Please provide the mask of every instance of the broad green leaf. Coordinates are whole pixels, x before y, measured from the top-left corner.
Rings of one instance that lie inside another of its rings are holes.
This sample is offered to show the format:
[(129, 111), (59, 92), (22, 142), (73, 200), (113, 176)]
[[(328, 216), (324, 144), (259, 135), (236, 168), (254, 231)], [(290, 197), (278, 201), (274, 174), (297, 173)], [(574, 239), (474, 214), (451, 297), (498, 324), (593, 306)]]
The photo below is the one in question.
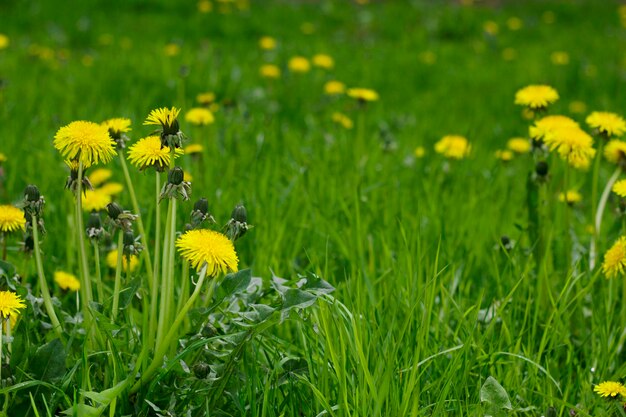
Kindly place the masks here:
[(120, 291), (119, 300), (119, 309), (122, 310), (126, 308), (131, 302), (136, 293), (140, 286), (141, 282), (141, 278), (137, 277), (131, 281), (130, 286)]
[(220, 285), (220, 289), (223, 297), (229, 297), (233, 295), (246, 289), (250, 283), (251, 279), (251, 269), (246, 269), (237, 272), (226, 275), (222, 281)]
[(496, 379), (490, 376), (487, 379), (481, 388), (480, 395), (481, 402), (485, 403), (486, 409), (485, 417), (496, 416), (500, 416), (505, 415), (504, 410), (512, 410), (512, 406), (508, 395), (504, 388), (498, 383)]
[(55, 339), (50, 342), (40, 347), (36, 351), (30, 367), (36, 379), (51, 382), (60, 380), (66, 372), (66, 360), (67, 354), (64, 347), (59, 339)]
[(303, 291), (299, 289), (288, 289), (284, 294), (284, 300), (282, 310), (284, 312), (288, 311), (294, 308), (305, 308), (310, 306), (315, 303), (317, 297), (309, 292)]

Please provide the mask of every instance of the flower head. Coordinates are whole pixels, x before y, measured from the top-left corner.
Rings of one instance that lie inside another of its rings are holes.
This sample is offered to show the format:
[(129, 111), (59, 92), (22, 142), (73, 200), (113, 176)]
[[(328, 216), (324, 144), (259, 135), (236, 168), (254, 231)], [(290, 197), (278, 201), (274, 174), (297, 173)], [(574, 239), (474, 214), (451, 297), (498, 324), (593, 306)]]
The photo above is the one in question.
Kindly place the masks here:
[(203, 229), (187, 231), (177, 239), (176, 244), (183, 258), (191, 264), (191, 266), (199, 270), (206, 264), (208, 276), (215, 276), (220, 273), (226, 273), (229, 271), (237, 272), (238, 268), (238, 258), (233, 243), (225, 235), (211, 230)]
[(612, 188), (612, 191), (621, 197), (626, 197), (626, 180), (620, 180), (615, 183)]
[(434, 148), (436, 152), (443, 155), (448, 158), (457, 159), (462, 159), (467, 156), (468, 156), (471, 150), (471, 146), (466, 138), (462, 136), (454, 135), (449, 135), (444, 137), (436, 143)]
[(312, 61), (314, 66), (325, 69), (332, 69), (334, 66), (334, 61), (332, 57), (328, 55), (324, 54), (317, 54), (313, 56)]
[(202, 152), (204, 148), (203, 147), (202, 145), (198, 144), (190, 144), (184, 148), (184, 153), (187, 155), (197, 154)]
[(143, 124), (146, 125), (159, 125), (162, 127), (164, 134), (174, 134), (178, 133), (179, 128), (177, 118), (181, 110), (174, 107), (170, 108), (164, 107), (162, 108), (158, 108), (151, 111), (146, 119)]
[(103, 126), (107, 128), (112, 138), (119, 137), (122, 133), (126, 133), (131, 130), (130, 125), (131, 127), (131, 120), (127, 118), (113, 118), (107, 120), (102, 123)]
[(593, 138), (579, 128), (562, 128), (552, 132), (544, 137), (544, 141), (551, 151), (556, 149), (562, 159), (567, 160), (570, 165), (579, 169), (586, 169), (589, 165), (591, 160), (595, 155), (595, 149), (593, 149)]
[(73, 160), (79, 160), (85, 168), (100, 162), (107, 163), (116, 155), (115, 147), (115, 143), (110, 136), (107, 128), (101, 125), (92, 122), (84, 121), (75, 121), (59, 129), (55, 136), (54, 143), (55, 148), (60, 151), (64, 159)]
[(339, 112), (336, 112), (332, 114), (332, 120), (336, 123), (342, 126), (346, 129), (352, 129), (353, 127), (353, 121), (349, 117), (344, 114)]
[(80, 281), (73, 275), (69, 273), (61, 271), (56, 271), (54, 274), (54, 280), (61, 289), (65, 290), (74, 291), (78, 291), (80, 288)]
[(100, 211), (105, 210), (108, 204), (112, 202), (111, 194), (103, 192), (101, 189), (97, 189), (93, 190), (86, 190), (82, 197), (82, 204), (83, 210), (87, 212), (96, 211)]
[(124, 190), (124, 186), (122, 184), (115, 182), (111, 182), (103, 185), (95, 190), (105, 194), (112, 196), (119, 194)]
[(0, 33), (0, 50), (4, 49), (8, 47), (10, 43), (10, 40), (8, 36), (2, 33)]
[(194, 125), (203, 126), (211, 124), (214, 122), (214, 117), (211, 111), (205, 108), (200, 107), (196, 107), (189, 110), (185, 115), (185, 120), (190, 123)]
[(606, 112), (592, 112), (586, 119), (586, 123), (591, 127), (598, 130), (602, 134), (608, 137), (617, 136), (622, 136), (626, 130), (626, 121), (620, 116), (614, 113)]
[(276, 48), (276, 44), (277, 44), (276, 40), (272, 37), (268, 36), (264, 36), (260, 38), (259, 43), (260, 48), (266, 50), (271, 50)]
[[(123, 255), (122, 268), (123, 272), (127, 272), (129, 258), (130, 260), (130, 272), (133, 272), (139, 264), (139, 258), (135, 255), (130, 255), (130, 259), (127, 255)], [(106, 257), (106, 263), (109, 268), (115, 269), (117, 266), (118, 253), (117, 249), (116, 249), (109, 252)]]
[(324, 84), (324, 93), (327, 95), (336, 95), (343, 94), (345, 91), (345, 84), (341, 82), (333, 80), (329, 81)]
[(614, 139), (609, 141), (606, 145), (604, 149), (604, 155), (607, 160), (612, 163), (618, 164), (618, 163), (626, 161), (626, 143), (620, 140)]
[(622, 384), (618, 382), (610, 381), (606, 381), (599, 384), (594, 387), (594, 392), (598, 393), (600, 396), (613, 398), (620, 397), (626, 397), (626, 387)]
[(24, 212), (18, 208), (11, 205), (0, 205), (0, 233), (10, 233), (19, 230), (24, 230), (26, 221), (24, 216)]
[(623, 275), (626, 264), (626, 236), (620, 237), (606, 253), (604, 257), (604, 261), (602, 265), (602, 270), (607, 278), (612, 278), (618, 275)]
[(579, 125), (575, 121), (568, 117), (560, 115), (549, 115), (535, 122), (535, 124), (529, 128), (530, 137), (536, 140), (543, 140), (548, 135), (560, 129), (567, 128), (579, 128)]
[(498, 150), (494, 153), (497, 160), (498, 159), (504, 162), (507, 162), (512, 160), (514, 155), (512, 151), (508, 150)]
[(0, 153), (0, 163), (8, 161), (7, 160), (7, 158), (5, 154), (4, 153)]
[(291, 72), (300, 73), (307, 73), (310, 69), (310, 64), (308, 59), (304, 57), (300, 56), (295, 56), (290, 59), (288, 63), (288, 67)]
[(423, 158), (425, 155), (425, 148), (422, 146), (417, 146), (414, 150), (414, 156), (417, 158)]
[(561, 202), (565, 202), (570, 205), (573, 205), (581, 201), (582, 201), (582, 197), (580, 193), (575, 190), (569, 190), (565, 193), (563, 193), (563, 192), (559, 194), (559, 201)]
[(215, 100), (215, 94), (212, 92), (207, 92), (205, 93), (201, 93), (196, 96), (196, 101), (201, 105), (207, 106), (208, 105), (212, 104)]
[(519, 154), (527, 153), (531, 150), (531, 145), (529, 140), (525, 138), (511, 138), (507, 143), (507, 148), (512, 151)]
[(266, 64), (261, 66), (259, 72), (262, 77), (271, 79), (275, 79), (280, 78), (281, 74), (281, 71), (279, 67), (275, 65), (271, 64)]
[(112, 171), (108, 169), (104, 168), (98, 168), (91, 172), (88, 176), (90, 183), (94, 186), (98, 186), (102, 184), (108, 180), (112, 175)]
[(24, 309), (26, 305), (21, 297), (15, 293), (10, 291), (0, 291), (0, 319), (6, 319), (15, 316), (16, 318), (19, 314), (19, 310)]
[(377, 92), (373, 90), (364, 88), (349, 88), (346, 93), (349, 97), (354, 98), (360, 101), (365, 102), (376, 101), (380, 98)]
[(548, 105), (553, 103), (558, 100), (559, 96), (557, 91), (552, 87), (545, 85), (530, 85), (517, 91), (515, 95), (515, 104), (525, 106), (531, 109), (545, 109)]
[[(161, 141), (159, 137), (155, 136), (149, 136), (138, 141), (129, 148), (128, 156), (132, 164), (134, 165), (142, 171), (150, 167), (155, 167), (156, 171), (163, 172), (170, 164), (170, 147), (161, 147)], [(181, 149), (177, 148), (175, 152), (175, 156), (180, 156), (183, 152)]]

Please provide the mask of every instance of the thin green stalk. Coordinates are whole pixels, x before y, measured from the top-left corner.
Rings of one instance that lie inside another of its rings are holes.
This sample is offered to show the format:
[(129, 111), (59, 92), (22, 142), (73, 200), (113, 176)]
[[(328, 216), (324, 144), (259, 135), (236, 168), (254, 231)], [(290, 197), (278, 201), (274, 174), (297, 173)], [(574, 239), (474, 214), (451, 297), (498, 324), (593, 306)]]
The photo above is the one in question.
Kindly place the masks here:
[(104, 296), (102, 280), (101, 272), (100, 253), (99, 247), (97, 242), (95, 239), (93, 242), (95, 266), (96, 270), (96, 291), (98, 295), (98, 302), (104, 303)]
[(155, 217), (155, 239), (154, 262), (153, 261), (154, 271), (153, 276), (160, 282), (155, 282), (151, 289), (150, 296), (150, 308), (148, 329), (147, 338), (145, 342), (148, 346), (152, 346), (156, 337), (157, 325), (157, 312), (158, 290), (162, 283), (162, 278), (159, 273), (160, 240), (161, 224), (160, 204), (159, 203), (161, 185), (160, 184), (160, 173), (156, 171), (155, 205), (156, 212)]
[(143, 246), (142, 256), (143, 256), (147, 271), (148, 285), (151, 290), (154, 284), (153, 267), (145, 230), (134, 187), (130, 177), (128, 167), (124, 155), (119, 152), (119, 157), (122, 167), (127, 187), (128, 187), (134, 212), (138, 216), (136, 222), (140, 235), (141, 242)]
[(187, 261), (183, 261), (182, 268), (182, 273), (181, 278), (182, 280), (181, 285), (181, 289), (178, 297), (178, 301), (176, 311), (181, 311), (182, 307), (185, 300), (188, 299), (189, 287), (189, 264)]
[(164, 271), (167, 276), (167, 283), (168, 285), (166, 295), (167, 300), (166, 307), (166, 316), (167, 322), (171, 322), (172, 317), (175, 313), (175, 303), (174, 299), (175, 285), (175, 250), (176, 228), (177, 200), (172, 198), (172, 216), (170, 226), (169, 242), (168, 247), (169, 251), (167, 255), (169, 257), (168, 264), (168, 271)]
[(52, 323), (53, 327), (59, 338), (62, 338), (63, 334), (61, 325), (54, 310), (43, 268), (43, 264), (41, 255), (39, 237), (39, 233), (37, 223), (37, 215), (32, 215), (31, 224), (33, 232), (34, 251), (37, 270), (38, 280), (47, 313)]
[(85, 321), (85, 327), (88, 333), (91, 326), (91, 314), (89, 310), (92, 297), (91, 281), (88, 266), (86, 251), (83, 236), (84, 230), (82, 212), (82, 195), (83, 163), (79, 162), (77, 186), (75, 211), (76, 219), (77, 243), (79, 247), (79, 268), (82, 280), (80, 289), (81, 291), (83, 317)]
[[(134, 384), (130, 391), (131, 395), (135, 393), (140, 389), (144, 381), (150, 380), (157, 369), (159, 369), (162, 363), (164, 355), (173, 339), (176, 335), (179, 327), (189, 310), (193, 305), (200, 292), (203, 283), (206, 277), (207, 265), (205, 264), (201, 271), (193, 293), (179, 312), (171, 326), (163, 341), (155, 353), (152, 361), (146, 371), (142, 374), (141, 379)], [(212, 294), (216, 280), (212, 280), (209, 289), (209, 294)]]
[(111, 315), (111, 322), (115, 322), (117, 315), (119, 303), (119, 296), (121, 288), (121, 276), (123, 261), (123, 232), (121, 229), (119, 232), (117, 252), (117, 262), (116, 266), (114, 287), (112, 308)]
[(164, 243), (162, 259), (161, 290), (159, 304), (159, 316), (157, 325), (157, 329), (155, 345), (155, 349), (159, 348), (165, 332), (166, 319), (165, 312), (166, 314), (165, 306), (167, 302), (167, 298), (166, 296), (168, 285), (167, 281), (168, 277), (167, 275), (169, 260), (169, 256), (167, 256), (169, 249), (169, 243), (170, 225), (172, 214), (172, 205), (170, 199), (168, 206), (168, 210), (166, 218), (165, 229)]
[(564, 179), (563, 186), (563, 191), (565, 198), (565, 203), (566, 203), (564, 219), (565, 223), (565, 231), (566, 257), (565, 255), (566, 263), (566, 269), (572, 267), (571, 263), (573, 258), (572, 253), (572, 248), (573, 246), (570, 231), (570, 210), (569, 202), (567, 196), (569, 190), (570, 174), (570, 166), (566, 162)]
[[(606, 204), (612, 188), (619, 176), (622, 168), (618, 167), (608, 181), (602, 194), (598, 205), (598, 209), (596, 213), (594, 228), (594, 236), (598, 237), (601, 233), (601, 229), (602, 219)], [(590, 246), (590, 270), (594, 269), (596, 261), (596, 253), (597, 249), (596, 244), (596, 239), (592, 239)]]

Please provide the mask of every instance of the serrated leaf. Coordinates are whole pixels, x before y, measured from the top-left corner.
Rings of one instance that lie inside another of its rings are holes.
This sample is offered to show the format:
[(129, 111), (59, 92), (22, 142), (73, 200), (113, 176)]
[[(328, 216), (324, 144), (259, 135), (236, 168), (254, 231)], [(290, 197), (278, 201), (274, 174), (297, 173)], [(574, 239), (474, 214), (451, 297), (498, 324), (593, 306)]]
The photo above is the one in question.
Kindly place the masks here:
[(317, 297), (311, 293), (303, 291), (299, 289), (288, 289), (284, 294), (284, 300), (282, 308), (282, 311), (285, 312), (295, 308), (305, 308), (310, 306), (315, 303)]
[(36, 351), (30, 367), (33, 371), (35, 378), (43, 381), (52, 382), (60, 380), (66, 372), (66, 360), (67, 354), (64, 347), (59, 339), (55, 339), (50, 342), (40, 347)]
[(334, 287), (320, 277), (313, 274), (309, 277), (305, 278), (306, 282), (300, 287), (300, 289), (312, 292), (316, 294), (327, 294), (332, 292), (336, 289)]
[(250, 283), (251, 279), (251, 269), (246, 269), (237, 272), (226, 275), (222, 281), (220, 285), (220, 289), (222, 292), (222, 296), (226, 298), (231, 296), (246, 289)]

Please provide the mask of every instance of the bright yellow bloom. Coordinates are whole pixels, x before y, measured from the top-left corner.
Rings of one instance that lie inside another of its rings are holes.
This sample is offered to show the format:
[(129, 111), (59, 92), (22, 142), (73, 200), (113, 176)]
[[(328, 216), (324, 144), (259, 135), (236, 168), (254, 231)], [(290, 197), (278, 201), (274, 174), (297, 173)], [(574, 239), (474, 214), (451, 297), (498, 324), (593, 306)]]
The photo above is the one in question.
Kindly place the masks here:
[(486, 21), (483, 25), (483, 30), (488, 34), (493, 36), (497, 35), (499, 31), (499, 27), (497, 23), (493, 21)]
[(74, 291), (78, 291), (80, 288), (80, 281), (73, 275), (69, 273), (61, 271), (56, 271), (54, 274), (54, 279), (57, 284), (61, 289), (65, 290)]
[(626, 197), (626, 180), (620, 180), (615, 183), (612, 188), (612, 191), (621, 197)]
[(181, 49), (179, 45), (175, 43), (168, 43), (164, 48), (163, 50), (165, 55), (169, 57), (171, 57), (175, 56), (179, 54)]
[(295, 56), (290, 59), (288, 63), (288, 67), (291, 72), (300, 73), (307, 73), (310, 69), (310, 64), (308, 59), (304, 57), (300, 56)]
[(152, 110), (142, 125), (160, 125), (164, 130), (168, 131), (177, 124), (177, 118), (181, 110), (174, 107), (170, 109), (165, 107)]
[(188, 146), (184, 148), (184, 153), (188, 155), (199, 153), (203, 152), (203, 146), (199, 144), (189, 144)]
[(20, 313), (19, 310), (26, 308), (26, 305), (21, 297), (15, 293), (10, 291), (0, 291), (0, 318), (5, 319), (10, 318), (14, 316), (19, 316)]
[(118, 136), (131, 130), (130, 125), (131, 127), (131, 120), (127, 118), (113, 118), (103, 122), (102, 125), (106, 127), (112, 137)]
[(614, 139), (608, 142), (604, 149), (604, 155), (607, 160), (612, 163), (616, 164), (622, 161), (626, 160), (626, 143), (620, 140)]
[(104, 210), (108, 204), (112, 201), (110, 194), (105, 193), (98, 189), (93, 190), (86, 190), (82, 197), (82, 206), (83, 210), (87, 212)]
[(532, 109), (542, 109), (558, 100), (559, 96), (557, 91), (552, 87), (545, 85), (530, 85), (517, 91), (515, 97), (515, 104), (526, 106)]
[(7, 158), (5, 154), (1, 153), (0, 154), (0, 163), (8, 161), (7, 160)]
[(11, 205), (0, 205), (0, 233), (10, 233), (19, 230), (25, 230), (25, 225), (26, 221), (24, 216), (24, 212), (18, 208)]
[(191, 182), (193, 180), (193, 176), (189, 173), (187, 171), (183, 171), (183, 180), (187, 182)]
[[(142, 171), (150, 167), (155, 167), (158, 171), (162, 171), (170, 166), (170, 147), (165, 147), (161, 148), (161, 141), (159, 137), (155, 136), (149, 136), (138, 141), (129, 148), (128, 157), (132, 164), (134, 165)], [(183, 150), (179, 148), (176, 148), (175, 153), (175, 157), (183, 154)]]
[(581, 201), (582, 201), (582, 197), (580, 193), (575, 190), (569, 190), (565, 193), (561, 192), (558, 197), (560, 202), (565, 202), (568, 204), (572, 205)]
[(117, 154), (115, 150), (115, 143), (110, 136), (107, 128), (101, 125), (92, 122), (84, 121), (75, 121), (59, 129), (55, 136), (54, 143), (55, 148), (59, 150), (64, 159), (72, 160), (77, 159), (82, 162), (85, 168), (100, 162), (107, 163)]
[(225, 235), (211, 230), (203, 229), (187, 231), (177, 239), (176, 244), (183, 258), (190, 263), (191, 266), (199, 271), (206, 263), (208, 276), (213, 276), (230, 271), (236, 272), (238, 269), (238, 258), (233, 244)]
[(595, 129), (609, 137), (614, 136), (622, 136), (626, 130), (626, 121), (620, 116), (614, 113), (606, 112), (592, 112), (586, 119), (586, 123), (591, 127)]
[(104, 168), (98, 168), (91, 172), (88, 176), (90, 183), (94, 186), (98, 186), (107, 181), (112, 175), (112, 171), (108, 169)]
[(10, 43), (10, 40), (8, 36), (4, 34), (0, 33), (0, 50), (4, 49), (8, 47)]
[(435, 144), (434, 148), (436, 152), (443, 155), (448, 158), (457, 159), (462, 159), (467, 156), (468, 156), (471, 150), (471, 146), (466, 138), (462, 136), (454, 135), (443, 136), (443, 138)]
[(347, 90), (347, 95), (352, 98), (365, 102), (366, 101), (376, 101), (380, 98), (377, 92), (373, 90), (364, 88), (351, 88)]
[(193, 108), (188, 111), (185, 115), (185, 120), (190, 123), (199, 126), (203, 126), (211, 124), (214, 122), (214, 117), (211, 111), (205, 108), (197, 107), (198, 108)]
[(333, 80), (329, 81), (324, 84), (324, 90), (325, 94), (330, 95), (334, 95), (343, 94), (345, 91), (345, 84), (341, 82)]
[(552, 116), (547, 116), (535, 122), (535, 124), (529, 128), (529, 134), (531, 138), (538, 140), (544, 139), (547, 136), (560, 129), (567, 128), (579, 128), (579, 125), (575, 121), (568, 117), (560, 115), (550, 115)]
[(332, 69), (334, 66), (334, 61), (332, 57), (328, 55), (324, 54), (317, 54), (313, 56), (312, 61), (314, 66), (325, 69)]
[(568, 53), (563, 51), (556, 51), (551, 54), (551, 60), (554, 65), (565, 65), (569, 64), (570, 58)]
[[(116, 248), (107, 254), (106, 259), (106, 263), (109, 268), (115, 269), (117, 266), (118, 252)], [(130, 255), (130, 272), (133, 272), (139, 264), (139, 258), (135, 255)], [(122, 270), (126, 273), (128, 268), (127, 266), (129, 258), (128, 255), (123, 255), (122, 266)]]
[(507, 143), (507, 148), (514, 152), (520, 154), (527, 153), (531, 150), (531, 145), (529, 140), (524, 138), (511, 138)]
[(345, 128), (346, 129), (352, 129), (353, 127), (353, 122), (349, 117), (344, 114), (339, 112), (336, 112), (332, 114), (332, 119), (335, 123), (339, 124)]
[(112, 196), (119, 194), (124, 190), (124, 188), (122, 184), (115, 182), (110, 182), (112, 183), (107, 183), (96, 189), (98, 191), (105, 194)]
[(201, 93), (196, 96), (196, 99), (199, 104), (204, 105), (208, 105), (212, 104), (215, 100), (215, 94), (212, 92), (207, 92), (205, 93)]
[(599, 384), (594, 387), (594, 392), (598, 393), (601, 397), (608, 397), (612, 398), (621, 397), (623, 398), (626, 397), (626, 387), (622, 384), (618, 382), (610, 381), (606, 381)]
[(592, 148), (593, 143), (593, 139), (589, 134), (578, 128), (566, 128), (559, 129), (545, 137), (544, 141), (551, 151), (556, 149), (562, 159), (567, 160), (570, 165), (579, 169), (584, 169), (588, 168), (590, 161), (595, 155), (596, 151)]
[(425, 148), (422, 146), (417, 146), (414, 151), (414, 155), (416, 158), (420, 158), (424, 157), (425, 153)]
[(277, 44), (276, 40), (272, 37), (268, 36), (262, 36), (264, 37), (260, 38), (259, 43), (260, 48), (264, 49), (265, 50), (270, 50), (275, 49)]
[(616, 276), (624, 274), (624, 269), (626, 266), (626, 236), (620, 237), (606, 253), (604, 257), (604, 261), (602, 265), (602, 270), (607, 279), (616, 277)]
[(504, 162), (507, 162), (512, 160), (514, 155), (512, 151), (508, 150), (497, 150), (495, 153), (495, 157), (500, 160)]
[(259, 72), (262, 77), (266, 78), (275, 79), (280, 78), (281, 74), (281, 71), (279, 67), (275, 65), (270, 64), (266, 64), (266, 65), (261, 66)]

